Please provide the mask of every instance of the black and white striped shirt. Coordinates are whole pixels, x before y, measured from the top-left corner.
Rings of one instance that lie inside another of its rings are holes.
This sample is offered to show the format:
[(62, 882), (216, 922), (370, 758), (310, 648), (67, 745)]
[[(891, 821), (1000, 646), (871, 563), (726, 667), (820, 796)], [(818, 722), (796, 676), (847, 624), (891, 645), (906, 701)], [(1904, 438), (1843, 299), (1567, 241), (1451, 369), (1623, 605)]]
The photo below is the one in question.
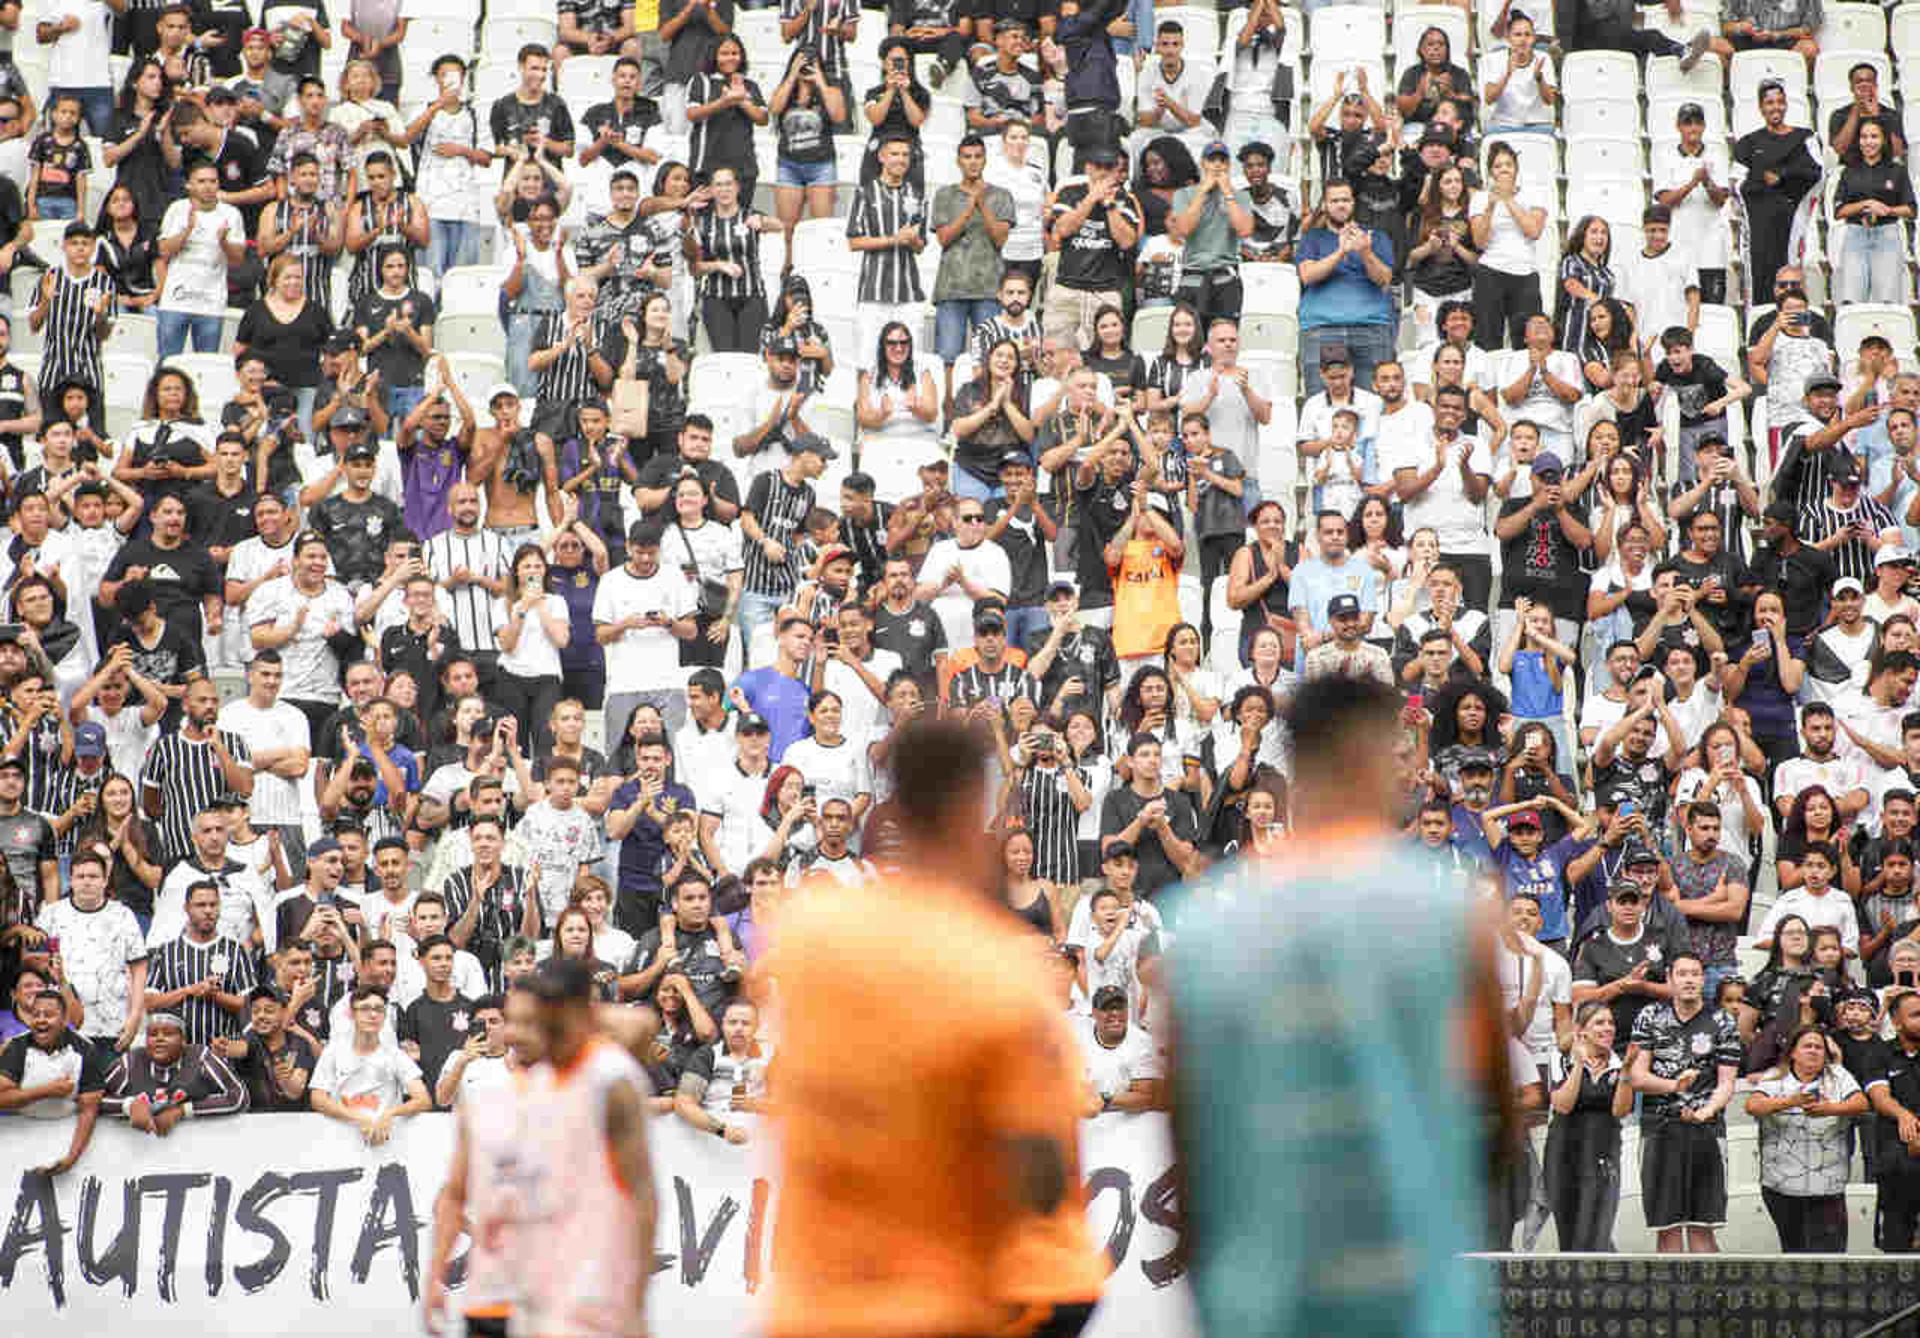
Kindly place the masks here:
[(748, 225), (750, 220), (765, 218), (756, 212), (742, 208), (732, 216), (721, 217), (715, 209), (709, 208), (694, 215), (693, 231), (701, 262), (730, 261), (742, 266), (743, 273), (737, 277), (718, 271), (704, 272), (699, 280), (702, 297), (732, 298), (764, 297), (765, 290), (760, 257), (760, 233)]
[[(203, 943), (195, 942), (185, 932), (149, 951), (147, 989), (155, 993), (173, 992), (209, 978), (217, 978), (220, 992), (245, 998), (257, 982), (253, 953), (232, 939), (217, 934)], [(237, 1036), (243, 1028), (239, 1017), (222, 1009), (211, 996), (187, 997), (167, 1010), (181, 1016), (186, 1038), (190, 1044), (207, 1044), (217, 1038)]]
[[(517, 866), (501, 864), (495, 881), (482, 894), (484, 900), (478, 913), (467, 947), (487, 971), (490, 989), (503, 988), (504, 947), (507, 941), (521, 932), (522, 918), (527, 899), (532, 894), (524, 871)], [(465, 914), (475, 895), (475, 869), (469, 865), (450, 874), (441, 889), (447, 904), (448, 925), (456, 924)]]
[(96, 326), (98, 316), (89, 303), (98, 293), (107, 297), (106, 316), (111, 317), (117, 313), (116, 286), (113, 277), (103, 268), (95, 265), (84, 279), (75, 279), (62, 263), (51, 270), (54, 280), (43, 331), (44, 348), (39, 383), (42, 395), (69, 379), (97, 389), (103, 385), (100, 356), (102, 341)]
[[(143, 790), (157, 790), (163, 798), (159, 827), (161, 863), (166, 866), (192, 855), (191, 828), (193, 817), (208, 807), (217, 796), (229, 789), (221, 762), (209, 740), (194, 741), (177, 731), (162, 733), (148, 753), (141, 780)], [(244, 738), (227, 730), (216, 731), (230, 756), (238, 763), (246, 765), (251, 758)]]
[(984, 700), (993, 699), (1003, 704), (1017, 697), (1024, 697), (1039, 706), (1039, 684), (1025, 669), (1006, 661), (998, 670), (987, 670), (978, 662), (955, 674), (949, 683), (948, 694), (949, 709), (955, 712), (963, 711)]
[[(1850, 511), (1837, 510), (1827, 497), (1804, 505), (1800, 510), (1797, 531), (1802, 542), (1808, 545), (1817, 545), (1855, 522), (1877, 532), (1893, 528), (1896, 523), (1890, 511), (1862, 490), (1859, 500)], [(1853, 577), (1870, 587), (1874, 581), (1874, 552), (1860, 539), (1850, 539), (1829, 550), (1840, 578)]]
[(351, 952), (342, 952), (339, 956), (325, 957), (316, 952), (313, 957), (313, 975), (314, 993), (310, 1002), (300, 1009), (295, 1020), (323, 1042), (329, 1039), (331, 1019), (336, 1004), (351, 992), (358, 978)]
[[(1010, 341), (1018, 345), (1028, 338), (1038, 341), (1043, 333), (1037, 311), (1030, 308), (1021, 322), (1016, 325), (1009, 321), (1004, 311), (973, 326), (969, 338), (969, 347), (976, 366), (984, 365), (993, 347), (1001, 342)], [(1025, 360), (1022, 356), (1022, 371), (1027, 371)]]
[[(927, 198), (907, 182), (896, 188), (888, 186), (878, 177), (857, 192), (847, 221), (848, 238), (891, 237), (910, 225), (918, 226), (925, 239), (927, 222)], [(916, 252), (910, 247), (896, 246), (863, 252), (857, 300), (861, 302), (896, 305), (924, 302)]]
[(791, 48), (810, 50), (816, 54), (822, 72), (830, 82), (844, 82), (848, 72), (845, 56), (845, 41), (840, 34), (845, 24), (860, 18), (859, 0), (820, 0), (808, 6), (805, 0), (781, 0), (780, 15), (783, 24), (805, 12), (807, 21)]
[[(1034, 847), (1033, 877), (1069, 885), (1079, 879), (1077, 830), (1081, 816), (1073, 805), (1066, 783), (1067, 767), (1062, 766), (1049, 770), (1031, 767), (1022, 774), (1019, 787), (1021, 810)], [(1089, 777), (1083, 768), (1073, 767), (1083, 786), (1089, 784)]]
[[(507, 575), (509, 555), (504, 542), (497, 533), (480, 528), (466, 534), (450, 528), (431, 538), (424, 547), (428, 567), (435, 580), (446, 584), (455, 568), (464, 567), (473, 572), (493, 579)], [(482, 653), (497, 649), (494, 596), (484, 585), (472, 583), (446, 589), (453, 609), (455, 631), (461, 645)]]
[(293, 234), (285, 252), (296, 257), (302, 266), (306, 299), (324, 310), (330, 309), (332, 300), (331, 287), (334, 258), (322, 249), (331, 232), (328, 212), (324, 203), (317, 198), (305, 205), (295, 226), (296, 201), (292, 198), (274, 203), (276, 231)]
[(795, 591), (799, 568), (799, 541), (805, 517), (815, 506), (815, 491), (809, 483), (789, 484), (782, 472), (775, 470), (756, 476), (750, 487), (744, 510), (754, 517), (765, 536), (786, 549), (786, 561), (777, 566), (768, 559), (761, 544), (749, 541), (744, 544), (744, 591), (752, 594), (783, 597)]
[[(590, 361), (600, 345), (589, 320), (589, 328), (582, 341), (566, 348), (555, 361), (540, 372), (537, 387), (540, 420), (550, 420), (553, 415), (563, 415), (567, 427), (572, 425), (572, 409), (602, 392), (591, 371)], [(565, 311), (549, 314), (542, 320), (535, 343), (536, 348), (544, 349), (559, 346), (567, 335), (570, 317)]]
[(386, 206), (376, 205), (369, 191), (362, 191), (349, 206), (358, 211), (362, 230), (374, 233), (373, 243), (357, 254), (348, 277), (349, 306), (357, 305), (380, 285), (378, 269), (388, 251), (397, 250), (407, 257), (408, 267), (405, 283), (410, 290), (417, 285), (412, 245), (401, 229), (410, 214), (412, 194), (397, 186)]

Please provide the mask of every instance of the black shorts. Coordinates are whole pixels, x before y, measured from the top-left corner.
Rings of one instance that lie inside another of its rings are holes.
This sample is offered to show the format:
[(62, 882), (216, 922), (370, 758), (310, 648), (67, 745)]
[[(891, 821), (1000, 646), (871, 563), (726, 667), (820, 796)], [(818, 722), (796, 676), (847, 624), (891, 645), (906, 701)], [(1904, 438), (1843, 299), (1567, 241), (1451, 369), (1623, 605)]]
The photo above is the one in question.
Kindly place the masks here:
[(504, 1316), (469, 1316), (465, 1317), (467, 1338), (508, 1338), (509, 1319)]
[(1658, 1231), (1681, 1227), (1717, 1228), (1725, 1224), (1727, 1204), (1725, 1154), (1719, 1129), (1714, 1126), (1669, 1120), (1643, 1128), (1640, 1149), (1642, 1202), (1647, 1228)]

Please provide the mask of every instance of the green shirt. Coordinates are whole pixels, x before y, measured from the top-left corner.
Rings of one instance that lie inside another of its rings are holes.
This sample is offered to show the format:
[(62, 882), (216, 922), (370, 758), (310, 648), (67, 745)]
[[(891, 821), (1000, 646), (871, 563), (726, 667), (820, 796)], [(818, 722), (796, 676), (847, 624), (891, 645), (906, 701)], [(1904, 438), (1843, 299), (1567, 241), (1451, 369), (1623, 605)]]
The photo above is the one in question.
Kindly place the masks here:
[[(941, 252), (932, 300), (992, 300), (996, 295), (1002, 268), (1000, 250), (989, 235), (983, 218), (977, 210), (969, 219), (961, 235)], [(939, 188), (934, 198), (931, 216), (931, 229), (945, 228), (967, 211), (968, 195), (956, 184)], [(986, 186), (983, 204), (998, 221), (1012, 225), (1016, 205), (1010, 193), (1000, 186)]]
[[(1182, 257), (1182, 273), (1187, 274), (1217, 270), (1237, 266), (1240, 240), (1234, 232), (1225, 206), (1216, 193), (1210, 197), (1203, 208), (1198, 222), (1187, 237)], [(1197, 192), (1198, 187), (1188, 186), (1175, 193), (1169, 217), (1184, 214)], [(1252, 200), (1248, 190), (1242, 189), (1234, 191), (1234, 199), (1251, 214)]]

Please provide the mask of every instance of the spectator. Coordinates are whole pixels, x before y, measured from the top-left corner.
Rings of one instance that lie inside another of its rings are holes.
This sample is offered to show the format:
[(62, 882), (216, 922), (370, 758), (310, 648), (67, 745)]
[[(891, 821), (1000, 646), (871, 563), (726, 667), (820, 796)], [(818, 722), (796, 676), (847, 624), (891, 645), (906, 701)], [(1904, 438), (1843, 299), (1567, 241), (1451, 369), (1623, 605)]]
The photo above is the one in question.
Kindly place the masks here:
[[(1766, 78), (1758, 86), (1757, 93), (1762, 125), (1737, 139), (1732, 160), (1747, 171), (1740, 188), (1749, 223), (1747, 274), (1751, 292), (1770, 292), (1776, 271), (1787, 261), (1789, 236), (1799, 213), (1820, 174), (1817, 152), (1811, 145), (1812, 130), (1787, 125), (1788, 100), (1784, 86), (1777, 78)], [(1729, 20), (1729, 28), (1742, 25), (1752, 29), (1752, 18), (1735, 17)]]
[(1096, 1116), (1114, 1112), (1131, 1113), (1161, 1109), (1164, 1103), (1162, 1070), (1150, 1036), (1132, 1023), (1127, 993), (1119, 987), (1110, 985), (1099, 988), (1091, 998), (1091, 1018), (1077, 1033), (1086, 1066), (1086, 1084), (1090, 1090), (1083, 1115)]
[[(184, 927), (177, 937), (154, 941), (150, 971), (146, 973), (144, 1014), (174, 1016), (190, 1044), (204, 1046), (239, 1033), (238, 1017), (247, 1009), (247, 996), (255, 984), (253, 947), (218, 931), (226, 895), (221, 883), (197, 873), (184, 892)], [(216, 877), (224, 878), (227, 871), (216, 862)], [(245, 900), (246, 890), (243, 884), (235, 888)], [(224, 816), (212, 820), (224, 825)]]
[(65, 1003), (58, 990), (40, 989), (20, 1008), (27, 1028), (0, 1048), (0, 1110), (30, 1118), (59, 1119), (73, 1113), (76, 1122), (67, 1154), (54, 1163), (37, 1169), (49, 1176), (58, 1176), (76, 1164), (88, 1148), (102, 1106), (113, 1056), (108, 1049), (92, 1045), (68, 1026)]
[(322, 1052), (309, 1081), (310, 1099), (315, 1112), (357, 1127), (367, 1144), (378, 1147), (390, 1138), (395, 1121), (431, 1110), (431, 1099), (418, 1065), (382, 1035), (389, 1007), (382, 991), (363, 985), (349, 995), (353, 1027), (351, 1035), (334, 1037)]
[[(832, 217), (837, 170), (832, 136), (835, 128), (848, 120), (843, 88), (831, 81), (814, 54), (800, 51), (790, 59), (786, 74), (769, 99), (768, 113), (776, 121), (779, 145), (775, 194), (776, 213), (783, 228), (790, 234), (804, 212), (809, 219)], [(802, 15), (802, 22), (810, 22), (817, 8)]]
[(1120, 307), (1127, 252), (1138, 242), (1143, 224), (1139, 203), (1125, 188), (1120, 156), (1108, 146), (1095, 145), (1084, 153), (1085, 182), (1068, 181), (1057, 190), (1048, 220), (1049, 235), (1062, 249), (1062, 265), (1046, 300), (1042, 319), (1047, 335), (1073, 338), (1080, 347), (1093, 343), (1095, 317), (1102, 306)]
[(249, 1025), (242, 1035), (227, 1039), (219, 1049), (248, 1092), (250, 1110), (263, 1113), (305, 1110), (307, 1106), (307, 1087), (316, 1066), (318, 1052), (305, 1036), (290, 1027), (289, 995), (274, 984), (262, 982), (249, 994)]
[(1139, 892), (1148, 897), (1184, 877), (1194, 857), (1199, 824), (1190, 798), (1182, 792), (1168, 789), (1161, 779), (1161, 740), (1149, 734), (1135, 734), (1128, 742), (1126, 755), (1131, 779), (1108, 794), (1102, 808), (1101, 841), (1104, 854), (1110, 859), (1117, 847), (1133, 852), (1140, 863)]
[(1304, 232), (1296, 252), (1303, 293), (1301, 301), (1302, 359), (1308, 368), (1306, 385), (1309, 395), (1322, 389), (1318, 369), (1322, 348), (1336, 343), (1350, 350), (1356, 380), (1370, 385), (1376, 365), (1390, 359), (1391, 302), (1386, 294), (1396, 261), (1391, 242), (1384, 234), (1358, 225), (1353, 219), (1354, 193), (1351, 183), (1338, 177), (1322, 185), (1321, 224)]
[(721, 1040), (694, 1053), (681, 1070), (674, 1098), (674, 1112), (697, 1129), (717, 1135), (729, 1144), (742, 1145), (750, 1141), (750, 1130), (737, 1120), (741, 1114), (756, 1114), (769, 1110), (768, 1076), (772, 1047), (763, 1047), (756, 1038), (759, 1017), (753, 1003), (737, 999), (726, 1006), (720, 1020)]
[(1868, 1112), (1868, 1098), (1852, 1075), (1828, 1055), (1828, 1038), (1819, 1028), (1802, 1026), (1789, 1039), (1786, 1061), (1778, 1071), (1760, 1079), (1744, 1106), (1759, 1122), (1762, 1196), (1785, 1253), (1845, 1253), (1847, 1235), (1845, 1189), (1851, 1145), (1848, 1120)]
[(1548, 1133), (1544, 1163), (1546, 1188), (1562, 1251), (1610, 1252), (1613, 1247), (1613, 1224), (1619, 1201), (1619, 1161), (1621, 1121), (1632, 1108), (1633, 1090), (1615, 1046), (1615, 1026), (1611, 1009), (1595, 999), (1577, 1006), (1573, 1046), (1550, 1097), (1553, 1114)]
[(1876, 1117), (1873, 1126), (1874, 1172), (1877, 1184), (1875, 1245), (1885, 1253), (1910, 1252), (1915, 1228), (1920, 1220), (1920, 1138), (1902, 1135), (1920, 1135), (1920, 1069), (1912, 1061), (1920, 1051), (1920, 991), (1897, 994), (1887, 1008), (1894, 1032), (1884, 1063), (1866, 1082), (1866, 1091)]
[(747, 78), (747, 51), (738, 36), (730, 33), (721, 37), (713, 48), (706, 69), (687, 85), (687, 117), (693, 122), (689, 165), (696, 178), (711, 180), (722, 167), (733, 170), (743, 208), (752, 204), (758, 169), (752, 145), (755, 127), (766, 126), (770, 118), (765, 98), (758, 84)]
[(147, 1017), (147, 1044), (132, 1047), (120, 1057), (106, 1077), (101, 1112), (110, 1116), (124, 1116), (134, 1128), (161, 1138), (169, 1135), (184, 1119), (238, 1114), (247, 1108), (247, 1092), (226, 1063), (210, 1046), (187, 1041), (179, 1016), (156, 1012)]
[(1877, 119), (1860, 124), (1851, 160), (1843, 170), (1834, 214), (1847, 224), (1840, 246), (1835, 285), (1837, 299), (1848, 302), (1905, 303), (1911, 291), (1898, 241), (1903, 234), (1898, 222), (1914, 217), (1915, 201), (1911, 181), (1895, 167), (1895, 146)]
[[(57, 947), (65, 980), (85, 1009), (85, 1036), (97, 1046), (124, 1052), (140, 1034), (145, 1015), (149, 960), (144, 935), (130, 908), (110, 898), (107, 862), (95, 851), (81, 850), (71, 861), (67, 896), (40, 907), (35, 924)], [(4, 1055), (0, 1053), (0, 1073), (6, 1070)]]

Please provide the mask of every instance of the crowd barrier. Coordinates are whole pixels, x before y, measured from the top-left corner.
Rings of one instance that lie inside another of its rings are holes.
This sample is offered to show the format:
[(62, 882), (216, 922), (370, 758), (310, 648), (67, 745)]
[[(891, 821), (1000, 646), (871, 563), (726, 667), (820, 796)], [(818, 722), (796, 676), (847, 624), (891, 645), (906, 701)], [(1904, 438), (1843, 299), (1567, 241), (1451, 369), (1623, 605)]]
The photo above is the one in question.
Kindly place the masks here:
[[(435, 1114), (401, 1122), (389, 1144), (373, 1149), (344, 1124), (314, 1115), (246, 1115), (183, 1125), (163, 1140), (103, 1120), (82, 1163), (54, 1182), (30, 1169), (63, 1156), (72, 1131), (69, 1122), (13, 1119), (0, 1123), (0, 1191), (9, 1196), (0, 1243), (0, 1311), (6, 1332), (139, 1333), (144, 1338), (199, 1338), (225, 1333), (292, 1338), (347, 1338), (420, 1332), (420, 1298), (434, 1204), (452, 1148), (452, 1118)], [(764, 1146), (733, 1147), (667, 1117), (650, 1126), (660, 1213), (649, 1317), (654, 1338), (727, 1338), (754, 1333), (771, 1278), (771, 1234), (779, 1196), (767, 1177)], [(1119, 1114), (1084, 1124), (1082, 1150), (1091, 1224), (1117, 1263), (1089, 1338), (1191, 1338), (1196, 1332), (1176, 1250), (1175, 1201), (1165, 1117)]]

